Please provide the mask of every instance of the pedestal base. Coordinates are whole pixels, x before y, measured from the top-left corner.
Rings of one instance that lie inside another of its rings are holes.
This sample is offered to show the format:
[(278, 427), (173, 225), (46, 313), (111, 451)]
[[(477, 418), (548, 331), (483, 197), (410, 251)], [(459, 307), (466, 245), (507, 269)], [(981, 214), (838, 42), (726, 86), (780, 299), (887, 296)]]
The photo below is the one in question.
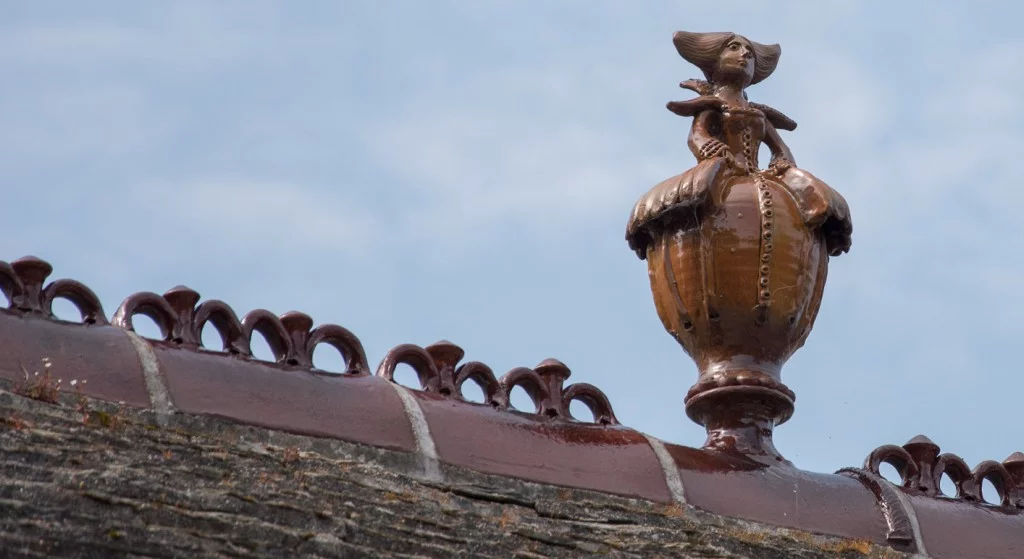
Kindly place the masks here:
[(686, 399), (686, 414), (694, 421), (705, 426), (708, 435), (704, 448), (741, 455), (770, 466), (781, 465), (792, 465), (775, 449), (772, 437), (774, 427), (788, 420), (792, 415), (794, 408), (792, 392), (779, 383), (786, 393), (776, 387), (770, 388), (764, 386), (736, 385), (713, 388), (701, 391)]

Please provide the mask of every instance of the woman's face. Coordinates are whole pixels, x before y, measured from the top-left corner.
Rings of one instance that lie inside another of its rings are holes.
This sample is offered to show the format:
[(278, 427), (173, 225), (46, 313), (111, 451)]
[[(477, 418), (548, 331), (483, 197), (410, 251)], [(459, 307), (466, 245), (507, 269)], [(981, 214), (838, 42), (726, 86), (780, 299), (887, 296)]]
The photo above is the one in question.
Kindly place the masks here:
[(719, 56), (716, 73), (727, 79), (742, 79), (744, 87), (753, 79), (755, 62), (753, 50), (749, 41), (741, 36), (735, 36), (727, 42)]

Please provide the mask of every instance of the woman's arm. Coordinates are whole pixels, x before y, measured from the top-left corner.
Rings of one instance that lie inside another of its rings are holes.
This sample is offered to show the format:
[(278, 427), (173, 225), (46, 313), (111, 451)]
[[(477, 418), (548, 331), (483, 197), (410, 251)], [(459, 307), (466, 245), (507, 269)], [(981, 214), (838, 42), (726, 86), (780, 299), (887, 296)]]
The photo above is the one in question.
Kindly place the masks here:
[(725, 103), (716, 97), (704, 95), (685, 101), (671, 101), (667, 103), (666, 108), (679, 116), (690, 117), (695, 116), (704, 111), (711, 110), (720, 110)]
[(795, 165), (795, 160), (789, 148), (782, 139), (774, 125), (766, 121), (766, 134), (763, 142), (768, 146), (772, 154), (770, 167), (781, 174), (788, 168)]
[(699, 162), (714, 157), (727, 157), (730, 153), (727, 145), (720, 141), (713, 132), (714, 119), (718, 117), (717, 111), (705, 110), (695, 116), (688, 139), (688, 146)]
[(752, 102), (748, 104), (753, 108), (756, 108), (764, 113), (769, 122), (778, 129), (783, 130), (792, 131), (796, 129), (797, 123), (787, 116), (776, 109), (766, 105)]

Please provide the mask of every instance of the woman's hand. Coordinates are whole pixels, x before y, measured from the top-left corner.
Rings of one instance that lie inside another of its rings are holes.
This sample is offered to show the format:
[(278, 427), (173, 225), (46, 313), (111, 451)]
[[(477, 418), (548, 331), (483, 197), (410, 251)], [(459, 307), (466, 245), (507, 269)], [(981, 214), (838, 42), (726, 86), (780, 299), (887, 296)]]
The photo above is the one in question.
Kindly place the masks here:
[(718, 156), (725, 160), (728, 167), (737, 170), (743, 170), (736, 160), (734, 154), (727, 150)]
[(769, 171), (781, 178), (787, 170), (795, 166), (793, 162), (788, 159), (781, 157), (772, 160), (769, 165)]

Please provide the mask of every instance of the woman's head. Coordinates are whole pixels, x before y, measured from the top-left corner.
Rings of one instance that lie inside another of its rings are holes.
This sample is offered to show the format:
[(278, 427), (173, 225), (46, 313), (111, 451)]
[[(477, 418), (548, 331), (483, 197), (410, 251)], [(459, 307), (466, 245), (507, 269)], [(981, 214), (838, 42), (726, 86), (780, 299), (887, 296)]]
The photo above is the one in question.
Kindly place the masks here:
[(719, 53), (711, 81), (718, 83), (738, 83), (742, 88), (750, 84), (754, 76), (755, 66), (755, 54), (749, 40), (739, 35), (736, 35), (729, 39)]
[(736, 83), (742, 87), (759, 82), (766, 78), (774, 71), (781, 53), (780, 45), (765, 45), (754, 42), (734, 33), (694, 33), (679, 31), (673, 37), (673, 41), (680, 55), (701, 69), (708, 80), (714, 83)]

